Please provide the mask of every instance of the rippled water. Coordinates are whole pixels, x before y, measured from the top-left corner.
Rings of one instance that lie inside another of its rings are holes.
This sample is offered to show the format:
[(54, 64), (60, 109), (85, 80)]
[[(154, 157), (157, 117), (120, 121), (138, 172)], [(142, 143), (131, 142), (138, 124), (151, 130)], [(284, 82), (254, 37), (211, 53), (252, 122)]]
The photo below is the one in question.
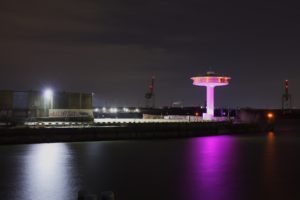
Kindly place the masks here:
[(271, 133), (233, 136), (216, 136), (182, 139), (156, 140), (108, 141), (97, 142), (65, 143), (0, 146), (0, 199), (11, 200), (75, 200), (77, 196), (77, 190), (86, 189), (98, 194), (102, 191), (109, 190), (114, 191), (118, 200), (155, 200), (159, 199), (170, 200), (192, 200), (273, 199), (300, 199), (300, 137), (290, 133)]

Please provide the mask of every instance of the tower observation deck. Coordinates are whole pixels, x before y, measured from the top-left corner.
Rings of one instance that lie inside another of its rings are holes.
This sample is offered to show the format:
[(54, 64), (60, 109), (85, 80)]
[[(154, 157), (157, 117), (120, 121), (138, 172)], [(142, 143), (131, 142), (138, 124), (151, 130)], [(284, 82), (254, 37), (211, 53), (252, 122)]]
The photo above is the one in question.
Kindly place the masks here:
[(214, 114), (214, 88), (217, 86), (225, 86), (229, 84), (229, 80), (232, 78), (225, 76), (220, 76), (215, 73), (216, 72), (209, 71), (203, 76), (194, 77), (190, 78), (193, 80), (193, 85), (200, 86), (205, 86), (206, 88), (206, 105), (206, 113), (203, 113), (203, 119), (206, 120), (213, 120)]

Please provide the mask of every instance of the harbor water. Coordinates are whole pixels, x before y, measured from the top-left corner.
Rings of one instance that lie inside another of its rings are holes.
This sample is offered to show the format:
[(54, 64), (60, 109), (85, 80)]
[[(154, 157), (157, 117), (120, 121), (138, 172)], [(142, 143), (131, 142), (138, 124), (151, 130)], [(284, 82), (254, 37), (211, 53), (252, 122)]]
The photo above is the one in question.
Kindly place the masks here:
[(0, 145), (0, 199), (15, 200), (77, 200), (77, 191), (84, 189), (98, 195), (103, 191), (113, 190), (118, 200), (236, 200), (270, 199), (275, 200), (290, 199), (300, 199), (300, 134), (293, 132), (283, 132), (277, 133), (270, 132), (258, 134), (211, 136), (203, 137), (155, 140), (137, 140), (61, 143), (17, 145)]

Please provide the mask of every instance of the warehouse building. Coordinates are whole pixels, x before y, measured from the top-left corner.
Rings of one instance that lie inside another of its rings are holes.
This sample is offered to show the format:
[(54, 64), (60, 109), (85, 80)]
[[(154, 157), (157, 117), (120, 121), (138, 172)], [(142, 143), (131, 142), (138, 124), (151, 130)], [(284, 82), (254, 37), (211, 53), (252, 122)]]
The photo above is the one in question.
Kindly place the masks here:
[(93, 118), (92, 101), (92, 94), (88, 93), (61, 92), (54, 92), (50, 90), (42, 91), (20, 91), (4, 90), (0, 90), (0, 119), (9, 120), (19, 120), (41, 118), (82, 118), (86, 117)]

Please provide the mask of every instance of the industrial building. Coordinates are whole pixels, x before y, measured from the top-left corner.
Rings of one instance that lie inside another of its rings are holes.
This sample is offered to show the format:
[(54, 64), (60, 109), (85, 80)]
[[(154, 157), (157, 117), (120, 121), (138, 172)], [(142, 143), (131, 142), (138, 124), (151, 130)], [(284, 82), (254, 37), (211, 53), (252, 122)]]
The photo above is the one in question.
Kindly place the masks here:
[(84, 117), (88, 117), (93, 118), (92, 101), (92, 93), (81, 93), (58, 91), (47, 90), (43, 91), (32, 91), (34, 90), (26, 91), (0, 90), (0, 120), (19, 120), (41, 118), (47, 118)]

